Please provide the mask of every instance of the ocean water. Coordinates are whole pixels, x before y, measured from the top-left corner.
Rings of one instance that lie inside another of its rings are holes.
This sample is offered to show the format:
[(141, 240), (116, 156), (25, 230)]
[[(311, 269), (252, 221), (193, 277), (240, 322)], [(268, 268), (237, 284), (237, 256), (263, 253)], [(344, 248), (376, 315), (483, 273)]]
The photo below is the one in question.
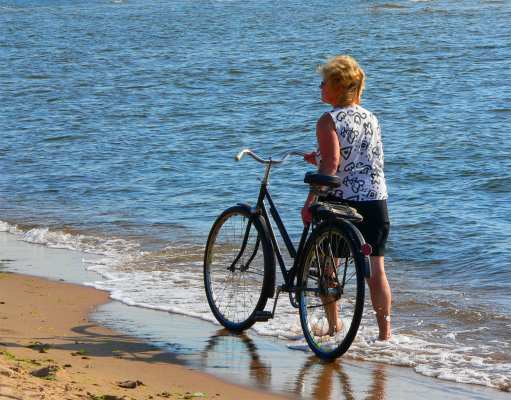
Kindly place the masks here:
[[(89, 268), (101, 273), (104, 280), (90, 283), (126, 303), (213, 320), (202, 287), (202, 255), (208, 231), (215, 217), (226, 207), (237, 202), (255, 202), (262, 167), (249, 159), (235, 163), (234, 154), (248, 146), (264, 156), (278, 156), (289, 149), (312, 150), (315, 146), (314, 122), (328, 108), (319, 101), (317, 65), (333, 54), (348, 53), (357, 58), (368, 76), (363, 105), (377, 115), (382, 126), (392, 227), (385, 259), (394, 297), (393, 310), (394, 338), (385, 346), (374, 342), (376, 328), (369, 303), (359, 334), (347, 357), (407, 366), (424, 375), (511, 390), (511, 158), (511, 71), (508, 66), (511, 55), (511, 4), (506, 1), (308, 1), (133, 1), (0, 1), (0, 221), (0, 229), (29, 242), (90, 252)], [(273, 171), (270, 188), (286, 224), (295, 238), (301, 232), (299, 210), (307, 192), (302, 176), (310, 168), (297, 157)], [(290, 348), (304, 349), (296, 311), (280, 301), (277, 319), (254, 327), (258, 333), (286, 338)]]

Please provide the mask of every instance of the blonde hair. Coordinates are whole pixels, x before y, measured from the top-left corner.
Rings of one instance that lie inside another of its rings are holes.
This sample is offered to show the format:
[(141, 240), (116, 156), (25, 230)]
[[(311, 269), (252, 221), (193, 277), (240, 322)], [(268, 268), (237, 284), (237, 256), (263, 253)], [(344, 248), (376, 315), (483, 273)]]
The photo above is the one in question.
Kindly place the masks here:
[(337, 92), (340, 92), (339, 102), (338, 106), (347, 106), (353, 103), (359, 103), (365, 84), (365, 73), (353, 57), (346, 55), (340, 55), (330, 59), (324, 64), (318, 67), (318, 72), (322, 75), (324, 82)]

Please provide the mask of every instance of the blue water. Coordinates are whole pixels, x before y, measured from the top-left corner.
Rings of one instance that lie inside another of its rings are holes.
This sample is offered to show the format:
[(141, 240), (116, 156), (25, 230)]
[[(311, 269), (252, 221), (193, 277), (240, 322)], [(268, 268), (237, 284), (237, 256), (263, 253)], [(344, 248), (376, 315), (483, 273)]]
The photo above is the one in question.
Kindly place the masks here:
[[(387, 267), (393, 288), (396, 319), (406, 332), (437, 331), (438, 341), (451, 327), (472, 332), (462, 344), (486, 344), (488, 333), (476, 331), (483, 325), (504, 345), (478, 352), (510, 364), (511, 220), (511, 68), (511, 4), (506, 1), (306, 1), (64, 1), (0, 1), (0, 218), (27, 230), (35, 226), (79, 234), (130, 240), (153, 256), (169, 246), (202, 246), (212, 221), (222, 209), (238, 201), (254, 202), (262, 168), (248, 159), (236, 164), (232, 156), (246, 146), (265, 156), (277, 156), (289, 149), (312, 150), (315, 146), (315, 120), (328, 108), (320, 102), (316, 66), (332, 55), (349, 52), (359, 60), (368, 77), (362, 104), (377, 115), (382, 125), (392, 227), (388, 247)], [(301, 179), (309, 167), (297, 158), (272, 172), (271, 190), (287, 225), (294, 234), (300, 231), (299, 211), (307, 190)], [(199, 250), (189, 260), (200, 262)]]

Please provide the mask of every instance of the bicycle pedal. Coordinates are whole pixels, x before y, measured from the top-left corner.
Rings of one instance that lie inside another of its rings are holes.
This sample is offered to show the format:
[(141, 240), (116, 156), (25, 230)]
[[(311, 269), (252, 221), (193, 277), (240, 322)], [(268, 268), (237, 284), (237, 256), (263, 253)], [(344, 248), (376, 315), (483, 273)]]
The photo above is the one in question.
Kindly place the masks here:
[(255, 321), (259, 322), (263, 322), (267, 321), (272, 318), (273, 318), (272, 312), (268, 311), (256, 311), (254, 315), (254, 317)]
[(284, 284), (280, 286), (277, 289), (278, 291), (283, 292), (288, 292), (290, 291), (290, 287)]

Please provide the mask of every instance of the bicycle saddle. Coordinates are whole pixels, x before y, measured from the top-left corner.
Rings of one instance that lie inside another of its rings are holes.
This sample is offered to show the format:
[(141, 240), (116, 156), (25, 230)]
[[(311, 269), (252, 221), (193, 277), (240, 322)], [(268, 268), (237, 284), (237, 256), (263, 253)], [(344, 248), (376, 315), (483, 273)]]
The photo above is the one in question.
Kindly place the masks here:
[(330, 188), (338, 188), (341, 184), (341, 179), (337, 176), (326, 175), (315, 172), (307, 172), (304, 178), (304, 182), (310, 185), (317, 186), (326, 186)]

